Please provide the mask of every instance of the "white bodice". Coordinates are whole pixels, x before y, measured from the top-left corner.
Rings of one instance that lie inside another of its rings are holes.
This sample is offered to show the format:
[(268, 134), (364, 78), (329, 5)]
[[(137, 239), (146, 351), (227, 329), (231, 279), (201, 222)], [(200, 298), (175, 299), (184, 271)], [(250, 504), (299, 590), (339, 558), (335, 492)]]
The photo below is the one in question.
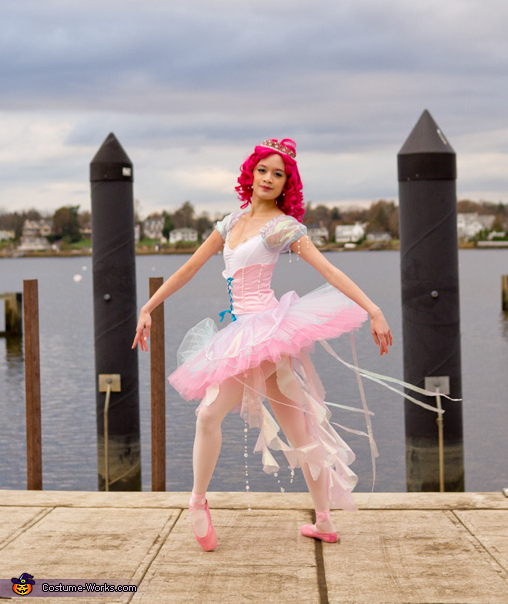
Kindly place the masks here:
[(239, 269), (255, 264), (276, 264), (280, 252), (267, 249), (264, 244), (260, 232), (258, 234), (244, 242), (239, 244), (232, 250), (229, 246), (228, 238), (226, 240), (223, 253), (225, 265), (223, 275), (225, 278), (232, 277)]
[(266, 223), (256, 235), (239, 244), (232, 250), (229, 246), (229, 232), (244, 213), (239, 212), (228, 215), (215, 226), (225, 241), (223, 255), (224, 255), (225, 269), (222, 274), (227, 281), (231, 308), (221, 313), (221, 322), (226, 313), (231, 313), (232, 317), (246, 313), (263, 312), (278, 305), (271, 285), (271, 279), (274, 267), (280, 253), (288, 250), (292, 242), (306, 233), (306, 228), (289, 215), (278, 215)]

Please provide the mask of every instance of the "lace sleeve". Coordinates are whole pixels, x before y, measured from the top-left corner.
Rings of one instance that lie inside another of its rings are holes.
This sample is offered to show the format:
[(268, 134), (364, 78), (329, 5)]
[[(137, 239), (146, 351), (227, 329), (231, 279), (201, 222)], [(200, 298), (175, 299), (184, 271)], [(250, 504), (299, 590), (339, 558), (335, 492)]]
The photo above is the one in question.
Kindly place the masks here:
[(307, 234), (307, 230), (306, 226), (298, 222), (294, 217), (286, 215), (272, 222), (264, 228), (261, 232), (265, 245), (268, 249), (281, 253), (287, 251), (292, 243), (301, 237)]
[(218, 231), (224, 241), (226, 240), (227, 235), (229, 231), (236, 222), (243, 212), (235, 212), (226, 216), (220, 221), (217, 222), (214, 228)]

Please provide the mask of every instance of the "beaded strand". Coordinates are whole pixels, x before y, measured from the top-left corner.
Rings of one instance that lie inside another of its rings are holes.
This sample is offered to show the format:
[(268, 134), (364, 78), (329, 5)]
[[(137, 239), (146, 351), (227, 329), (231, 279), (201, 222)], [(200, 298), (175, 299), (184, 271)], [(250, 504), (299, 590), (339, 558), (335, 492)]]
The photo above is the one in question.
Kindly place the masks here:
[[(280, 491), (283, 495), (286, 491), (286, 490), (281, 484), (281, 480), (278, 472), (276, 472), (272, 475), (277, 479), (277, 483), (280, 487)], [(288, 466), (288, 470), (290, 471), (290, 477), (289, 484), (292, 485), (294, 481), (295, 472), (293, 468), (290, 466)]]
[[(299, 238), (297, 242), (297, 261), (301, 255), (301, 238)], [(310, 249), (310, 244), (308, 235), (304, 236), (306, 237), (307, 249)], [(291, 253), (292, 253), (291, 247), (289, 247), (289, 263), (293, 262), (292, 261)]]
[(245, 419), (244, 428), (244, 448), (245, 470), (245, 482), (246, 486), (245, 487), (246, 491), (247, 499), (248, 512), (251, 512), (250, 493), (249, 477), (248, 464), (248, 456), (249, 458), (248, 449), (248, 425)]

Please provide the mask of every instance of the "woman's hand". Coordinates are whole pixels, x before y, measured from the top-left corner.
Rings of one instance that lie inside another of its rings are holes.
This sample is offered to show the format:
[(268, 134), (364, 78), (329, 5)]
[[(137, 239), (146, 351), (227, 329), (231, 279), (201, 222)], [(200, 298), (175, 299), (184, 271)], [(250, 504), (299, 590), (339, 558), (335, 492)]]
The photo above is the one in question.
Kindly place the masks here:
[(150, 334), (151, 322), (151, 317), (150, 313), (146, 310), (142, 308), (139, 318), (136, 330), (136, 335), (133, 342), (132, 349), (134, 349), (138, 343), (142, 351), (148, 351), (148, 347), (147, 342)]
[(380, 355), (389, 354), (389, 349), (387, 348), (393, 344), (393, 340), (390, 328), (380, 309), (375, 309), (377, 310), (371, 313), (371, 332), (377, 346), (380, 346)]

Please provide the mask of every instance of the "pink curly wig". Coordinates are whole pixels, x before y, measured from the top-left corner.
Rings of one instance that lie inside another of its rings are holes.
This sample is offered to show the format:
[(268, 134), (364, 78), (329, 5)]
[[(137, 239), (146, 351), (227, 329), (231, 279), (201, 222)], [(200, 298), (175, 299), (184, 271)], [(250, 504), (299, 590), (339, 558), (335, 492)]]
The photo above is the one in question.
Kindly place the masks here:
[[(253, 173), (256, 166), (261, 160), (275, 153), (281, 156), (284, 162), (287, 179), (282, 194), (276, 201), (278, 207), (286, 214), (292, 216), (301, 222), (305, 211), (304, 207), (302, 191), (303, 187), (296, 162), (290, 155), (269, 147), (258, 145), (253, 152), (240, 167), (241, 172), (238, 181), (239, 185), (235, 187), (239, 199), (244, 202), (241, 206), (243, 210), (251, 203), (253, 178)], [(279, 144), (288, 148), (296, 155), (296, 143), (290, 139), (282, 139)], [(279, 142), (275, 139), (270, 139), (274, 144)]]

